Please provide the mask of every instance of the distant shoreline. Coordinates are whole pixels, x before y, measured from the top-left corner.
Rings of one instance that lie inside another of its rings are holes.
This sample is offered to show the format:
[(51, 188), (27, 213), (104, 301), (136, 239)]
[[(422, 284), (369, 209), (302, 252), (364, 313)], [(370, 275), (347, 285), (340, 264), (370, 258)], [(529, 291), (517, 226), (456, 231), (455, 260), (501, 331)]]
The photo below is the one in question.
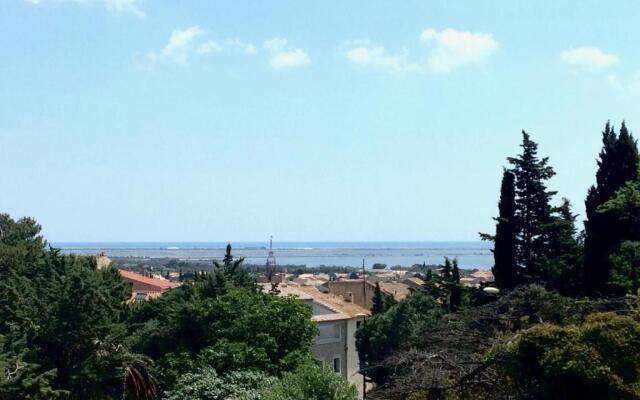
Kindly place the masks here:
[[(489, 269), (493, 263), (491, 243), (476, 241), (478, 242), (278, 242), (273, 249), (279, 265), (305, 265), (309, 267), (322, 266), (360, 267), (364, 258), (366, 266), (370, 268), (375, 263), (385, 264), (389, 267), (396, 266), (408, 267), (417, 264), (437, 265), (443, 263), (444, 257), (458, 258), (461, 268)], [(221, 260), (227, 243), (221, 242), (73, 242), (52, 242), (52, 246), (60, 249), (65, 254), (93, 255), (103, 252), (110, 257), (127, 258), (145, 258), (154, 259), (167, 258), (190, 261)], [(247, 263), (261, 265), (266, 259), (268, 249), (264, 242), (238, 242), (231, 243), (235, 257), (244, 257)]]

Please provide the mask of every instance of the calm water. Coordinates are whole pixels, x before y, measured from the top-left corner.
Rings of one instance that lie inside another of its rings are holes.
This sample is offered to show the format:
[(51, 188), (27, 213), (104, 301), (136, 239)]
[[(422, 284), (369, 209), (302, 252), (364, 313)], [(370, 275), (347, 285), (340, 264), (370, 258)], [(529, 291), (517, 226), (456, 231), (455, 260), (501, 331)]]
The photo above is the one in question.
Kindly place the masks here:
[[(390, 267), (395, 265), (410, 266), (414, 264), (440, 264), (444, 257), (457, 258), (462, 268), (470, 268), (489, 269), (493, 264), (493, 257), (491, 251), (491, 243), (483, 242), (279, 242), (274, 244), (274, 252), (279, 265), (304, 265), (311, 266), (328, 265), (357, 267), (362, 265), (362, 258), (368, 267), (376, 263), (383, 263)], [(91, 255), (103, 252), (112, 257), (129, 257), (174, 258), (185, 260), (205, 260), (222, 259), (226, 243), (222, 242), (107, 242), (105, 243), (52, 243), (53, 247), (61, 248), (64, 253)], [(245, 257), (248, 264), (263, 264), (266, 260), (268, 243), (262, 242), (232, 242), (234, 256)]]

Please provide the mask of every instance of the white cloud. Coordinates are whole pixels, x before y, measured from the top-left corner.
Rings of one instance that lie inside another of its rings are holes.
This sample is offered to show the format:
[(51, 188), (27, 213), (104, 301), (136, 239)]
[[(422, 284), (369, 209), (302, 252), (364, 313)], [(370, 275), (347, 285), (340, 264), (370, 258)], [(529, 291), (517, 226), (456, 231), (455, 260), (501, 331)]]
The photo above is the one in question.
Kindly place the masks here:
[(213, 40), (209, 40), (209, 41), (203, 43), (198, 46), (197, 51), (198, 54), (205, 54), (213, 52), (219, 52), (225, 49), (224, 48), (224, 47), (217, 42)]
[(404, 50), (402, 54), (396, 55), (388, 54), (385, 48), (382, 46), (372, 44), (367, 41), (352, 42), (353, 47), (346, 51), (345, 55), (348, 61), (355, 64), (370, 66), (390, 71), (392, 74), (399, 75), (411, 71), (419, 71), (423, 69), (420, 65), (408, 61), (408, 51)]
[(288, 48), (287, 46), (288, 40), (281, 38), (272, 38), (264, 42), (264, 47), (269, 54), (269, 63), (272, 68), (278, 70), (283, 69), (287, 69), (304, 66), (310, 64), (311, 62), (310, 58), (306, 52), (298, 48)]
[(133, 14), (142, 19), (145, 15), (140, 6), (141, 0), (24, 0), (28, 3), (34, 5), (39, 5), (47, 3), (74, 3), (80, 5), (97, 5), (102, 6), (111, 11), (129, 13)]
[(257, 50), (255, 46), (251, 43), (246, 43), (236, 38), (232, 38), (234, 39), (228, 39), (226, 42), (227, 46), (237, 49), (248, 55), (253, 55), (257, 53)]
[(499, 44), (490, 33), (479, 33), (467, 32), (448, 28), (439, 32), (433, 29), (425, 29), (420, 36), (420, 41), (431, 49), (427, 59), (427, 66), (430, 71), (437, 72), (448, 72), (456, 68), (469, 64), (480, 63), (499, 48)]
[(585, 67), (597, 69), (602, 68), (606, 68), (619, 62), (618, 57), (612, 54), (604, 52), (600, 48), (589, 46), (585, 46), (577, 48), (563, 51), (560, 54), (561, 60), (570, 65), (580, 67)]
[(236, 38), (219, 41), (206, 38), (206, 31), (197, 25), (182, 29), (173, 30), (167, 43), (161, 51), (157, 52), (154, 51), (147, 53), (147, 59), (152, 63), (163, 62), (181, 64), (187, 64), (190, 58), (194, 53), (203, 56), (212, 53), (218, 53), (229, 50), (237, 50), (244, 54), (251, 55), (255, 54), (257, 50), (253, 44), (244, 42)]
[(153, 62), (161, 61), (170, 62), (174, 62), (180, 64), (186, 64), (188, 60), (189, 54), (194, 45), (194, 41), (197, 37), (201, 36), (204, 32), (199, 26), (193, 26), (182, 30), (174, 30), (171, 35), (167, 44), (161, 51), (159, 55), (151, 51), (148, 55), (149, 60)]
[(480, 63), (493, 53), (499, 48), (498, 42), (494, 39), (492, 34), (464, 32), (448, 28), (439, 32), (433, 29), (425, 29), (420, 36), (419, 40), (427, 49), (426, 59), (422, 61), (410, 60), (408, 49), (404, 49), (399, 54), (390, 54), (383, 46), (371, 44), (368, 40), (349, 42), (345, 57), (351, 63), (376, 67), (387, 71), (395, 75), (401, 75), (407, 72), (436, 73), (442, 73), (449, 72), (464, 65)]

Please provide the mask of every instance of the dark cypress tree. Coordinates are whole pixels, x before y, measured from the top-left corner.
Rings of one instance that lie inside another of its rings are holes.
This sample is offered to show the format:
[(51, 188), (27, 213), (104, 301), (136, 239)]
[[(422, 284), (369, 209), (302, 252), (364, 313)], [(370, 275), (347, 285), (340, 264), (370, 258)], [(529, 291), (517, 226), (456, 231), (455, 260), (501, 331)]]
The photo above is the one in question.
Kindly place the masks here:
[(457, 259), (454, 259), (453, 263), (451, 280), (450, 295), (450, 311), (456, 311), (461, 308), (462, 300), (462, 289), (460, 283), (460, 274)]
[(484, 234), (479, 234), (483, 240), (489, 240), (494, 242), (494, 248), (492, 251), (494, 255), (494, 266), (492, 269), (496, 285), (502, 289), (511, 289), (517, 285), (518, 281), (518, 268), (516, 258), (516, 238), (515, 215), (516, 210), (515, 199), (515, 175), (510, 171), (505, 169), (503, 173), (499, 204), (498, 203), (499, 216), (493, 219), (497, 222), (495, 236)]
[(427, 282), (431, 282), (433, 279), (432, 269), (428, 269), (426, 274), (425, 281)]
[(597, 208), (608, 200), (629, 181), (638, 179), (638, 154), (637, 143), (623, 121), (619, 137), (608, 121), (602, 134), (602, 140), (603, 146), (599, 155), (598, 168), (596, 175), (596, 184), (589, 189), (585, 204), (586, 209), (584, 262), (583, 279), (585, 290), (591, 295), (604, 291), (611, 270), (610, 256), (617, 248), (624, 239), (620, 237), (616, 215), (611, 213), (599, 213)]
[(372, 315), (383, 313), (385, 308), (383, 295), (380, 286), (379, 282), (376, 282), (372, 303)]
[(223, 263), (224, 267), (228, 269), (232, 266), (233, 261), (233, 257), (231, 252), (232, 248), (230, 244), (229, 243), (226, 247), (225, 255), (223, 259)]
[(545, 181), (551, 178), (555, 173), (552, 167), (548, 165), (548, 157), (538, 158), (537, 151), (538, 146), (523, 129), (522, 154), (507, 159), (513, 166), (512, 171), (515, 177), (516, 197), (516, 210), (515, 214), (516, 228), (517, 259), (519, 267), (523, 268), (523, 275), (525, 280), (532, 281), (538, 280), (547, 245), (545, 227), (550, 223), (551, 217), (550, 199), (555, 193), (546, 189)]
[(441, 277), (444, 282), (450, 282), (452, 275), (452, 264), (449, 258), (445, 256), (445, 260), (444, 264), (441, 269)]

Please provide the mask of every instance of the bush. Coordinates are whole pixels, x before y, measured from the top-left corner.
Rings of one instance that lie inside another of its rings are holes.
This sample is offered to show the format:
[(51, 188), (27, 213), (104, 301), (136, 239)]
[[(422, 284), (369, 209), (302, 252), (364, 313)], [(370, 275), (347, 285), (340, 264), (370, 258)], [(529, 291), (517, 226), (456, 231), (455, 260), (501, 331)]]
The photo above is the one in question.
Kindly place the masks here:
[(239, 372), (232, 372), (224, 376), (218, 376), (214, 369), (210, 368), (205, 368), (198, 372), (186, 374), (179, 378), (172, 390), (164, 393), (163, 400), (170, 400), (260, 400), (260, 388), (272, 386), (278, 379), (269, 377), (262, 373), (245, 371)]
[(613, 313), (598, 313), (588, 317), (584, 323), (577, 325), (560, 326), (548, 324), (540, 324), (521, 332), (499, 352), (496, 359), (497, 363), (520, 390), (532, 398), (549, 399), (636, 399), (640, 397), (640, 324), (631, 317), (618, 315)]
[(262, 400), (357, 400), (357, 389), (344, 380), (330, 369), (324, 368), (311, 364), (307, 364), (302, 366), (292, 373), (286, 373), (281, 380), (271, 387), (264, 388), (262, 392)]

